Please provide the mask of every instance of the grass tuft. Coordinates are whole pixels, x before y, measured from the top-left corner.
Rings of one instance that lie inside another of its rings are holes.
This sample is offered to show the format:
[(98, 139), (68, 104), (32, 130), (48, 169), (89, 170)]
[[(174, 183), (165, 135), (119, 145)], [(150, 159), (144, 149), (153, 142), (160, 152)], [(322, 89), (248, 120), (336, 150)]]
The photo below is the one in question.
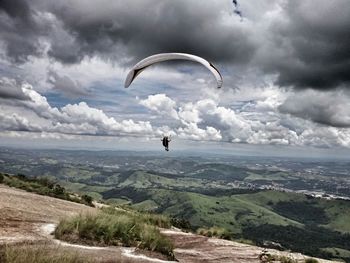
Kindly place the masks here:
[(115, 245), (134, 246), (140, 248), (159, 252), (165, 255), (170, 259), (174, 259), (173, 246), (169, 239), (162, 235), (157, 227), (170, 227), (170, 219), (163, 216), (144, 214), (132, 211), (117, 210), (112, 208), (107, 208), (94, 215), (88, 214), (81, 215), (68, 219), (62, 220), (57, 227), (54, 234), (56, 238), (70, 242), (77, 243), (82, 243), (92, 245)]
[(228, 239), (228, 240), (232, 239), (232, 233), (226, 229), (221, 227), (220, 227), (215, 226), (208, 229), (206, 228), (200, 228), (197, 230), (197, 234), (203, 235), (209, 237), (215, 237), (224, 239)]

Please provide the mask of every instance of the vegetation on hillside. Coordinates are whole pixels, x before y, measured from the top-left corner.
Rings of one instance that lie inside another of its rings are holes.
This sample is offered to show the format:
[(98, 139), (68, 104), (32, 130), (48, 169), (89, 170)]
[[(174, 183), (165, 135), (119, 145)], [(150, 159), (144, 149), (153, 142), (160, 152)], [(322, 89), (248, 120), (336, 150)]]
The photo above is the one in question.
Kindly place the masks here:
[[(140, 209), (149, 207), (148, 203), (153, 202), (154, 212), (163, 213), (175, 218), (173, 221), (178, 223), (178, 228), (183, 226), (206, 236), (215, 236), (227, 239), (245, 241), (250, 240), (258, 245), (275, 244), (274, 248), (283, 248), (304, 253), (311, 256), (329, 258), (339, 258), (350, 261), (346, 252), (350, 252), (350, 244), (343, 242), (349, 237), (350, 221), (348, 220), (350, 211), (350, 202), (343, 200), (327, 200), (308, 197), (302, 194), (289, 193), (273, 191), (249, 191), (232, 193), (208, 194), (162, 189), (143, 189), (130, 187), (118, 188), (101, 193), (106, 198), (126, 198), (133, 203), (133, 207)], [(337, 248), (345, 253), (337, 253), (323, 248)]]
[(0, 174), (0, 182), (12, 187), (18, 188), (29, 192), (33, 192), (39, 194), (53, 197), (69, 201), (85, 204), (90, 206), (94, 206), (92, 202), (94, 200), (90, 196), (85, 194), (81, 196), (69, 192), (62, 186), (58, 183), (44, 177), (28, 177), (23, 174), (12, 175), (6, 174)]
[[(329, 230), (328, 229), (316, 226), (309, 226), (304, 228), (300, 228), (292, 226), (279, 226), (268, 224), (265, 225), (245, 227), (242, 234), (243, 238), (248, 238), (254, 240), (257, 245), (263, 245), (265, 240), (269, 240), (281, 244), (284, 248), (303, 253), (309, 255), (322, 258), (327, 258), (329, 259), (336, 257), (331, 253), (322, 249), (322, 247), (326, 246), (339, 248), (347, 250), (350, 250), (350, 234), (342, 234), (338, 232)], [(350, 258), (346, 257), (340, 257), (347, 262), (350, 262)]]
[(171, 226), (170, 219), (164, 216), (147, 214), (112, 208), (104, 208), (99, 213), (92, 215), (81, 215), (71, 218), (62, 220), (57, 227), (54, 234), (56, 238), (70, 242), (77, 243), (83, 243), (93, 245), (115, 245), (134, 246), (140, 248), (159, 252), (165, 255), (170, 259), (174, 259), (173, 246), (169, 239), (160, 233), (159, 227), (167, 228)]

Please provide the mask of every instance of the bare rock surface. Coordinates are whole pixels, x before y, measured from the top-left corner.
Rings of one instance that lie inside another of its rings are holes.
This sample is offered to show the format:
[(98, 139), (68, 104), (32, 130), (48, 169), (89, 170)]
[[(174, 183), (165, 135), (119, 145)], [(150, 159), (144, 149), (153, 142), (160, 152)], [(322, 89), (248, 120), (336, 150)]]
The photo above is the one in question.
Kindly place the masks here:
[[(190, 233), (185, 233), (177, 229), (169, 230), (163, 228), (162, 233), (168, 236), (174, 243), (176, 248), (174, 252), (176, 257), (180, 262), (195, 263), (206, 262), (215, 263), (213, 262), (222, 263), (260, 263), (259, 256), (263, 252), (263, 248), (259, 247), (231, 241), (215, 238), (210, 238)], [(292, 253), (270, 249), (266, 251), (272, 255), (285, 256), (299, 261), (300, 262), (304, 262), (308, 257), (299, 253)], [(318, 263), (329, 263), (333, 261), (318, 259)]]

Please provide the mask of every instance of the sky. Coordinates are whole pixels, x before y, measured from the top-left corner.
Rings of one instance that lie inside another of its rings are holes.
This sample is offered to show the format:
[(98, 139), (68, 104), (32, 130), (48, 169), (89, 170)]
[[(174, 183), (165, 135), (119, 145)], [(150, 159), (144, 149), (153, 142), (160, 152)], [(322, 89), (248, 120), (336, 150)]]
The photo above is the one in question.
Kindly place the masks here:
[[(163, 134), (172, 135), (171, 147), (176, 150), (198, 148), (210, 151), (224, 151), (240, 152), (243, 148), (265, 153), (282, 152), (305, 155), (316, 152), (332, 155), (350, 154), (350, 6), (347, 0), (258, 0), (204, 0), (135, 0), (131, 1), (113, 0), (88, 1), (82, 0), (47, 1), (43, 0), (1, 0), (0, 5), (0, 146), (64, 147), (143, 150), (161, 148), (160, 139)], [(193, 54), (205, 58), (216, 66), (224, 77), (222, 89), (216, 89), (215, 80), (208, 70), (200, 64), (186, 61), (154, 65), (141, 73), (128, 89), (123, 88), (126, 75), (135, 63), (147, 56), (164, 52), (177, 52)]]

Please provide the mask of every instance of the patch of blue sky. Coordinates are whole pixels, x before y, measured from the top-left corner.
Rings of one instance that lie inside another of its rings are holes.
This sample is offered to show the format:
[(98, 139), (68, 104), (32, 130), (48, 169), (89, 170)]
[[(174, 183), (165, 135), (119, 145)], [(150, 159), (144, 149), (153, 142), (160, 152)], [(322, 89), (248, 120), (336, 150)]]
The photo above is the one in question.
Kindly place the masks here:
[(95, 82), (89, 89), (89, 96), (84, 96), (83, 100), (88, 103), (89, 106), (98, 108), (103, 110), (117, 108), (131, 102), (128, 102), (133, 98), (130, 98), (124, 88), (119, 85), (114, 85), (110, 82), (104, 82)]
[(151, 120), (152, 118), (153, 113), (146, 109), (146, 110), (138, 106), (128, 106), (130, 107), (119, 108), (118, 110), (106, 111), (107, 112), (109, 116), (111, 116), (120, 121), (124, 119), (132, 119), (137, 121), (142, 120)]
[(82, 101), (82, 99), (80, 98), (68, 98), (62, 95), (61, 93), (55, 92), (50, 91), (50, 92), (45, 93), (45, 96), (47, 100), (51, 107), (61, 108), (67, 105), (68, 104), (76, 104)]
[(232, 101), (231, 103), (227, 104), (225, 104), (225, 107), (227, 107), (233, 110), (236, 110), (240, 112), (243, 111), (254, 111), (254, 105), (256, 105), (256, 101), (252, 100), (246, 100), (242, 101)]
[(169, 84), (154, 81), (145, 79), (141, 80), (135, 80), (129, 88), (125, 89), (131, 96), (142, 98), (146, 98), (150, 95), (152, 95), (161, 93), (170, 94), (177, 94), (175, 93), (179, 91), (178, 90), (177, 88)]

